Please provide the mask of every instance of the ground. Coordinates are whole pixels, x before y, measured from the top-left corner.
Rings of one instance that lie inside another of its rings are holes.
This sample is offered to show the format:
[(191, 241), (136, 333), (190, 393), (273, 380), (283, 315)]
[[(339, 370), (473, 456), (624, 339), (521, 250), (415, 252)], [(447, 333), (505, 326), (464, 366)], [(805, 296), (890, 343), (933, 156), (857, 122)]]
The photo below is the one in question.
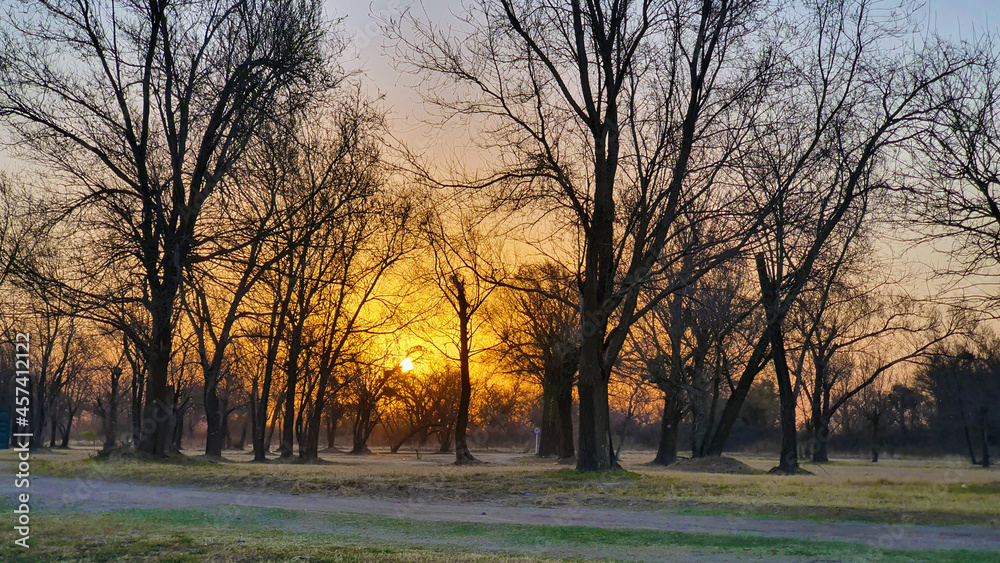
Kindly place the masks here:
[[(553, 461), (513, 452), (476, 452), (488, 465), (455, 468), (451, 456), (408, 453), (357, 456), (328, 452), (320, 464), (251, 463), (249, 453), (231, 452), (221, 461), (204, 460), (194, 452), (168, 462), (91, 459), (92, 450), (72, 449), (32, 454), (32, 548), (14, 548), (12, 538), (0, 546), (0, 560), (218, 560), (448, 561), (623, 560), (715, 561), (722, 560), (873, 560), (996, 561), (1000, 554), (1000, 471), (977, 468), (960, 459), (928, 460), (886, 459), (875, 465), (857, 458), (806, 466), (814, 475), (774, 476), (763, 472), (774, 463), (768, 456), (742, 456), (719, 462), (690, 461), (669, 469), (647, 466), (651, 451), (625, 454), (624, 472), (596, 475), (580, 474)], [(0, 462), (12, 477), (0, 480), (0, 496), (9, 506), (15, 498), (13, 452), (0, 452)]]

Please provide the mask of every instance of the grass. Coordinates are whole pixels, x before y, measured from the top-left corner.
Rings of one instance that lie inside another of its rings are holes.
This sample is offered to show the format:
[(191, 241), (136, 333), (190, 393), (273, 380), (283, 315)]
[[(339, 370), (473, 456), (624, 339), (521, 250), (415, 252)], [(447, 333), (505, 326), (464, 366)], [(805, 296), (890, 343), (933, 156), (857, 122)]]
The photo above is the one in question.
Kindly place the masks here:
[(605, 558), (612, 560), (633, 556), (670, 554), (672, 559), (683, 560), (686, 554), (698, 557), (721, 555), (742, 558), (801, 558), (850, 561), (992, 561), (996, 555), (963, 551), (925, 552), (875, 549), (856, 544), (726, 535), (691, 534), (645, 530), (612, 530), (565, 526), (537, 526), (419, 522), (379, 516), (304, 513), (298, 511), (236, 507), (223, 507), (211, 510), (134, 510), (96, 514), (38, 514), (33, 522), (32, 547), (26, 551), (5, 542), (0, 545), (0, 559), (7, 561), (38, 561), (61, 560), (86, 561), (246, 561), (269, 560), (380, 561), (543, 561)]
[[(622, 461), (627, 471), (586, 475), (527, 455), (497, 454), (490, 465), (455, 467), (448, 456), (379, 455), (362, 457), (331, 454), (323, 466), (282, 463), (252, 464), (247, 454), (232, 454), (227, 462), (209, 462), (192, 456), (161, 462), (126, 460), (99, 461), (78, 450), (34, 456), (34, 472), (54, 476), (193, 486), (220, 489), (363, 496), (381, 498), (456, 501), (487, 501), (518, 505), (556, 506), (579, 505), (642, 509), (662, 509), (694, 514), (735, 514), (760, 517), (847, 520), (887, 523), (966, 524), (1000, 527), (1000, 515), (996, 509), (1000, 485), (1000, 471), (975, 468), (960, 460), (885, 460), (876, 465), (860, 460), (845, 460), (824, 464), (805, 464), (814, 475), (783, 476), (698, 473), (645, 466), (651, 454), (631, 454)], [(759, 471), (774, 463), (771, 458), (740, 456), (739, 460)]]

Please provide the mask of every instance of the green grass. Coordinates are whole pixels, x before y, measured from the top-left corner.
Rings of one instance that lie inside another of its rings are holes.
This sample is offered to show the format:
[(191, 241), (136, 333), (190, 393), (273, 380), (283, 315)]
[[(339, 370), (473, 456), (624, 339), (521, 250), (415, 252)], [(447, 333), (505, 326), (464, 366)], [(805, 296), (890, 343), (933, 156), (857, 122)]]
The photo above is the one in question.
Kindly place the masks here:
[[(125, 561), (161, 561), (184, 562), (213, 561), (270, 561), (313, 560), (345, 562), (392, 561), (439, 562), (455, 560), (455, 550), (435, 549), (363, 540), (359, 528), (350, 533), (288, 531), (283, 525), (309, 521), (307, 517), (296, 512), (259, 509), (238, 509), (225, 507), (215, 514), (191, 510), (137, 510), (85, 515), (37, 514), (32, 529), (31, 547), (27, 550), (5, 543), (0, 546), (0, 561), (50, 561), (54, 560), (108, 562)], [(474, 561), (509, 561), (513, 559), (491, 554), (462, 553), (462, 558)], [(538, 561), (529, 557), (515, 561)], [(357, 525), (348, 519), (345, 524)]]
[(1000, 495), (1000, 481), (995, 482), (978, 484), (955, 484), (949, 485), (949, 493), (967, 495)]
[[(820, 559), (848, 561), (993, 561), (997, 555), (962, 551), (944, 552), (883, 551), (856, 544), (728, 535), (690, 534), (649, 530), (618, 530), (565, 526), (541, 526), (424, 522), (369, 515), (304, 513), (299, 511), (222, 506), (210, 512), (198, 510), (135, 510), (97, 514), (37, 514), (33, 523), (31, 550), (25, 551), (5, 543), (0, 546), (0, 559), (7, 561), (38, 561), (61, 560), (86, 561), (241, 561), (305, 559), (331, 561), (450, 561), (455, 559), (485, 561), (545, 561), (565, 559), (617, 558), (635, 554), (722, 554), (735, 557)], [(529, 558), (540, 553), (541, 559)]]
[[(752, 516), (756, 517), (950, 525), (978, 525), (1000, 527), (996, 505), (1000, 487), (1000, 470), (976, 468), (958, 460), (886, 460), (877, 464), (848, 459), (826, 464), (805, 464), (814, 475), (789, 476), (694, 473), (646, 466), (647, 456), (632, 453), (624, 462), (626, 472), (582, 473), (528, 456), (509, 455), (510, 464), (461, 467), (399, 455), (353, 456), (329, 455), (325, 465), (282, 463), (255, 464), (244, 461), (250, 456), (235, 454), (228, 462), (210, 462), (190, 456), (163, 461), (97, 460), (78, 450), (33, 456), (32, 469), (35, 474), (160, 485), (180, 485), (218, 489), (342, 495), (390, 499), (418, 499), (432, 501), (497, 502), (510, 505), (607, 507), (672, 511), (691, 514)], [(740, 457), (755, 470), (766, 469), (773, 461), (768, 458)]]

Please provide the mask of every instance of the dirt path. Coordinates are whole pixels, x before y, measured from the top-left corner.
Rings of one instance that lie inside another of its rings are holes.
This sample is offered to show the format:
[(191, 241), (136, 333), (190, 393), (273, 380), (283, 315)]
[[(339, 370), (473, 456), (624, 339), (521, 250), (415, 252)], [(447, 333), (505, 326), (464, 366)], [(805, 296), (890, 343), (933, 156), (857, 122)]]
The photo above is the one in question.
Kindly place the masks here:
[[(393, 501), (362, 498), (246, 492), (226, 492), (177, 487), (149, 486), (129, 483), (36, 477), (31, 480), (32, 507), (53, 511), (108, 511), (135, 508), (203, 508), (233, 505), (306, 511), (375, 514), (413, 520), (613, 528), (650, 529), (688, 533), (741, 534), (806, 540), (854, 542), (884, 549), (927, 550), (967, 550), (1000, 552), (1000, 531), (992, 528), (970, 526), (950, 527), (875, 524), (856, 522), (823, 522), (673, 514), (665, 512), (635, 511), (578, 507), (545, 508), (500, 506), (493, 504), (470, 504)], [(0, 496), (11, 499), (24, 489), (14, 489), (13, 480), (0, 480)]]

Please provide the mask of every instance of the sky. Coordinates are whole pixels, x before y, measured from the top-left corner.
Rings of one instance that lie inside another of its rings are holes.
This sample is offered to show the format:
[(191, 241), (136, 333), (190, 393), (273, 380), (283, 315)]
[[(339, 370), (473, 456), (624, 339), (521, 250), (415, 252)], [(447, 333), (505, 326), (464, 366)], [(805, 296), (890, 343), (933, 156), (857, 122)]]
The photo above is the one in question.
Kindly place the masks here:
[[(367, 2), (356, 0), (326, 0), (325, 10), (328, 17), (341, 19), (340, 28), (346, 34), (347, 45), (342, 64), (349, 70), (361, 73), (364, 77), (364, 87), (370, 96), (381, 96), (390, 117), (393, 133), (408, 143), (416, 143), (450, 153), (461, 152), (461, 146), (455, 146), (455, 139), (461, 137), (452, 129), (432, 128), (425, 123), (428, 113), (417, 92), (418, 78), (399, 72), (395, 67), (389, 47), (378, 26), (378, 21), (397, 17), (409, 9), (441, 24), (458, 24), (453, 14), (464, 12), (463, 3), (477, 0), (374, 0)], [(935, 28), (944, 34), (960, 38), (971, 38), (984, 28), (1000, 29), (1000, 0), (928, 0), (923, 10)], [(12, 165), (1, 151), (0, 164)]]
[[(363, 73), (365, 86), (370, 96), (381, 96), (389, 116), (391, 131), (412, 149), (423, 150), (429, 156), (467, 163), (475, 152), (462, 150), (472, 132), (431, 126), (427, 122), (431, 115), (429, 107), (423, 105), (417, 90), (418, 78), (399, 71), (393, 61), (391, 47), (381, 33), (378, 22), (401, 15), (408, 9), (441, 25), (462, 26), (454, 14), (464, 12), (463, 3), (476, 0), (373, 0), (368, 5), (348, 0), (326, 0), (327, 16), (341, 18), (341, 28), (347, 35), (348, 44), (344, 62), (345, 68)], [(928, 21), (931, 28), (947, 38), (970, 41), (987, 30), (1000, 30), (1000, 0), (926, 0), (918, 15)], [(893, 262), (911, 272), (919, 272), (909, 289), (916, 294), (933, 295), (945, 291), (948, 285), (944, 280), (928, 276), (932, 268), (944, 266), (949, 259), (944, 249), (922, 245), (914, 247), (902, 241), (888, 244), (884, 252), (895, 256)], [(895, 1), (887, 0), (884, 5), (891, 6)]]
[[(428, 113), (415, 89), (418, 78), (398, 72), (393, 62), (391, 51), (380, 31), (378, 21), (398, 16), (408, 9), (442, 24), (459, 25), (453, 14), (463, 12), (463, 3), (471, 0), (376, 0), (366, 3), (355, 0), (326, 0), (327, 16), (342, 18), (341, 27), (349, 39), (344, 64), (348, 69), (362, 72), (370, 95), (383, 96), (385, 106), (389, 111), (395, 133), (408, 142), (414, 141), (441, 148), (449, 146), (448, 132), (427, 127), (423, 122)], [(971, 39), (986, 29), (1000, 29), (1000, 0), (926, 0), (922, 13), (941, 34), (960, 39)]]
[[(325, 10), (328, 17), (341, 19), (340, 28), (346, 36), (347, 45), (342, 62), (345, 68), (363, 76), (363, 87), (371, 97), (380, 96), (389, 116), (391, 132), (411, 148), (427, 150), (426, 156), (435, 156), (447, 160), (458, 160), (468, 164), (473, 151), (467, 151), (464, 146), (474, 132), (459, 130), (453, 126), (441, 128), (428, 125), (429, 108), (424, 106), (417, 91), (419, 78), (398, 72), (392, 58), (391, 48), (381, 33), (378, 22), (399, 16), (409, 9), (442, 25), (461, 25), (453, 14), (464, 12), (463, 3), (478, 0), (373, 0), (369, 2), (354, 0), (326, 0)], [(972, 39), (987, 29), (1000, 30), (1000, 0), (927, 0), (921, 13), (941, 35), (959, 39)], [(916, 256), (915, 260), (939, 262), (947, 256), (927, 250)], [(7, 158), (4, 150), (0, 149), (0, 169), (16, 170), (20, 168), (17, 162)]]

